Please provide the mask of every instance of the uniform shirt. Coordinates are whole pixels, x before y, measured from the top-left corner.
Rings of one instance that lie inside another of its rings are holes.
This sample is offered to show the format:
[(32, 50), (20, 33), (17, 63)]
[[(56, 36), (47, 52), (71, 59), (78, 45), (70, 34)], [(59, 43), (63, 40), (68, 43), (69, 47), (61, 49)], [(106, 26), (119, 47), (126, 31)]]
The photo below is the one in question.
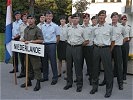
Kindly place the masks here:
[(85, 40), (89, 40), (88, 36), (86, 36), (86, 35), (83, 28), (79, 25), (75, 26), (68, 27), (67, 34), (67, 42), (71, 45), (81, 45), (84, 41)]
[(42, 31), (42, 25), (46, 22), (37, 24), (37, 25)]
[(67, 27), (71, 27), (72, 25), (73, 24), (67, 23)]
[[(122, 45), (123, 43), (123, 39), (127, 37), (128, 37), (128, 35), (125, 30), (123, 26), (121, 24), (117, 23), (116, 25), (113, 25), (113, 31), (114, 33), (112, 34), (115, 34), (115, 39), (116, 37), (115, 44), (116, 45)], [(111, 23), (111, 25), (112, 25), (112, 24)]]
[(85, 26), (84, 24), (80, 26), (85, 29), (84, 30), (84, 31), (86, 35), (84, 36), (87, 36), (89, 39), (89, 44), (86, 45), (88, 46), (92, 46), (93, 44), (94, 34), (92, 32), (93, 29), (91, 25), (89, 23), (88, 26)]
[(94, 36), (94, 44), (100, 46), (107, 46), (111, 45), (111, 41), (115, 41), (115, 34), (114, 36), (112, 26), (107, 23), (105, 23), (102, 25), (97, 24), (94, 28), (93, 32)]
[(66, 24), (63, 26), (60, 25), (60, 32), (61, 30), (60, 39), (62, 41), (66, 41), (67, 37), (66, 38), (67, 32), (67, 25)]
[(43, 40), (43, 37), (41, 29), (40, 29), (35, 25), (31, 27), (27, 26), (24, 31), (24, 40), (26, 41), (37, 40), (40, 39), (38, 40)]
[(60, 35), (60, 30), (59, 26), (52, 22), (49, 24), (44, 23), (42, 26), (42, 30), (44, 41), (44, 43), (56, 43), (57, 41), (56, 40), (56, 36), (59, 35)]
[(19, 28), (22, 23), (23, 23), (21, 19), (20, 20), (13, 22), (12, 37), (13, 40), (14, 38), (18, 33), (20, 36), (20, 32)]
[(131, 31), (131, 26), (130, 25), (126, 25), (124, 26), (126, 33), (130, 36), (128, 37), (133, 37), (133, 33)]
[(28, 24), (22, 23), (19, 28), (20, 32), (20, 40), (24, 39), (24, 32), (25, 28), (29, 25)]

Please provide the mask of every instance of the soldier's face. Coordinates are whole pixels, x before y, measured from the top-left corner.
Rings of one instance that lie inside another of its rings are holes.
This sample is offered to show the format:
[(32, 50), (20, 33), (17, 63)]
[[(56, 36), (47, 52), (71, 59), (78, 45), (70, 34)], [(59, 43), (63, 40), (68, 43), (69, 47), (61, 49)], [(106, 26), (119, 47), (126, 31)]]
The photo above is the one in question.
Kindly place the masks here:
[(16, 14), (15, 17), (16, 20), (19, 20), (21, 18), (21, 14)]
[(23, 15), (22, 20), (24, 21), (22, 22), (27, 22), (27, 15)]
[(46, 17), (46, 22), (49, 23), (51, 22), (53, 18), (53, 14), (46, 14), (46, 15), (45, 19)]
[(100, 14), (98, 17), (98, 21), (100, 22), (104, 22), (106, 17), (106, 14)]
[(70, 17), (69, 15), (68, 20), (71, 24), (72, 20), (71, 15)]
[(61, 25), (63, 25), (67, 22), (66, 21), (65, 19), (61, 19), (60, 21)]
[(75, 17), (72, 19), (73, 25), (77, 25), (79, 22), (79, 17)]
[(92, 19), (92, 24), (95, 25), (97, 24), (97, 19)]
[(88, 24), (90, 19), (87, 15), (83, 20), (84, 24)]
[(116, 15), (112, 17), (112, 23), (118, 22), (118, 15)]
[(45, 16), (40, 16), (40, 22), (45, 22)]
[(28, 24), (30, 25), (34, 25), (35, 23), (35, 19), (31, 17), (29, 17), (28, 20)]
[(126, 24), (127, 20), (127, 18), (124, 18), (121, 20), (122, 24)]

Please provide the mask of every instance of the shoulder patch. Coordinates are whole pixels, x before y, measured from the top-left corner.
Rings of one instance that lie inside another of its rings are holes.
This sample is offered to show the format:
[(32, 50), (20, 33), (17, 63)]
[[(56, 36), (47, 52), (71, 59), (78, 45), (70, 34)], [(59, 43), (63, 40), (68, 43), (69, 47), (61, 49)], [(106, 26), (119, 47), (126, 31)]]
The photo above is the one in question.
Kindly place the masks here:
[(132, 27), (130, 25), (127, 26)]

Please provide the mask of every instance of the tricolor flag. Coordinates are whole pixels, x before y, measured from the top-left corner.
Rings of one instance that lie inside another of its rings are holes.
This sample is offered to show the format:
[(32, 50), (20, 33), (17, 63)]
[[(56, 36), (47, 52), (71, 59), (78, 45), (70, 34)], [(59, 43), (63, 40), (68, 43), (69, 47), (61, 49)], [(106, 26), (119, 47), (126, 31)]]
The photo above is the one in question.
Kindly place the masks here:
[(6, 19), (6, 25), (5, 38), (5, 43), (6, 47), (5, 54), (5, 63), (8, 63), (10, 59), (12, 56), (11, 46), (12, 34), (12, 13), (11, 15), (12, 11), (12, 10), (11, 6), (12, 8), (11, 1), (12, 0), (7, 0), (7, 6)]

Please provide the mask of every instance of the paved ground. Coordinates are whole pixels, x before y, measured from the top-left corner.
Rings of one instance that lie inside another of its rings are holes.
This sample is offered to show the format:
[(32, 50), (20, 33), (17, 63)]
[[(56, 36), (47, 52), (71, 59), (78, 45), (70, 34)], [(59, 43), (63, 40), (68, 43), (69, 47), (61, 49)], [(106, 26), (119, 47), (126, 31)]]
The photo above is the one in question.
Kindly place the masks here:
[[(1, 100), (10, 99), (14, 100), (17, 99), (17, 100), (19, 99), (24, 100), (29, 99), (34, 100), (34, 99), (38, 100), (43, 99), (72, 99), (89, 99), (87, 100), (94, 99), (106, 99), (104, 98), (105, 90), (105, 86), (103, 87), (99, 87), (98, 92), (93, 95), (90, 95), (89, 93), (91, 89), (91, 87), (88, 82), (88, 77), (84, 76), (84, 83), (82, 92), (78, 93), (76, 91), (76, 84), (73, 84), (73, 87), (67, 91), (63, 90), (64, 85), (65, 87), (66, 82), (64, 79), (64, 75), (60, 78), (59, 79), (58, 84), (54, 85), (56, 86), (50, 86), (51, 80), (52, 73), (51, 75), (51, 69), (50, 71), (50, 77), (48, 82), (45, 82), (41, 83), (41, 90), (37, 92), (35, 92), (34, 93), (33, 88), (35, 85), (35, 81), (32, 81), (33, 85), (33, 86), (28, 88), (28, 90), (27, 90), (20, 88), (20, 85), (25, 81), (24, 77), (23, 79), (18, 79), (18, 85), (15, 85), (14, 82), (14, 74), (9, 74), (9, 71), (12, 70), (12, 66), (11, 64), (7, 64), (1, 63), (0, 66), (1, 76), (0, 78), (1, 86), (0, 88), (1, 92), (0, 94)], [(115, 99), (124, 100), (133, 100), (133, 76), (129, 75), (128, 74), (127, 79), (124, 84), (124, 90), (122, 91), (119, 90), (118, 87), (116, 78), (114, 78), (114, 86), (112, 94), (112, 96), (108, 99), (107, 100)], [(100, 77), (100, 81), (102, 81), (103, 77), (103, 73), (101, 73)], [(133, 67), (133, 61), (131, 61), (129, 66)], [(86, 66), (84, 66), (84, 75), (86, 72)], [(18, 72), (17, 74), (19, 74)]]

